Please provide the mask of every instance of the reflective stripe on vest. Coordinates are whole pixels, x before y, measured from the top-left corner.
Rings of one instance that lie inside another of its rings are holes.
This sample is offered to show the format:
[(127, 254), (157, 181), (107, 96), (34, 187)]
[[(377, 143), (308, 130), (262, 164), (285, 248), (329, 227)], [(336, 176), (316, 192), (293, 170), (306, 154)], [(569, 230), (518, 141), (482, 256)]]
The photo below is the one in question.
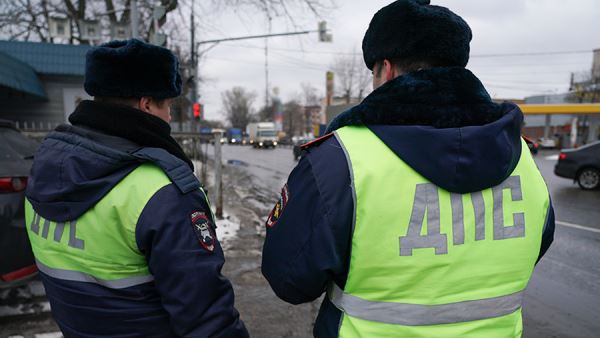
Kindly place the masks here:
[(52, 268), (45, 265), (36, 259), (36, 264), (39, 270), (48, 275), (54, 278), (73, 281), (85, 282), (97, 284), (104, 286), (108, 288), (117, 289), (125, 288), (150, 282), (155, 278), (151, 275), (130, 277), (113, 280), (105, 280), (99, 279), (89, 274), (77, 271)]
[(398, 324), (410, 326), (431, 325), (454, 323), (471, 321), (502, 316), (515, 312), (521, 307), (523, 296), (523, 291), (505, 296), (446, 304), (432, 305), (409, 304), (403, 303), (370, 301), (345, 293), (333, 282), (328, 291), (329, 300), (339, 309), (351, 316), (366, 320), (391, 324)]
[(151, 282), (154, 278), (149, 271), (145, 255), (138, 248), (136, 238), (136, 227), (139, 217), (147, 203), (158, 190), (171, 183), (164, 171), (155, 165), (148, 163), (141, 165), (130, 173), (109, 191), (103, 198), (77, 219), (69, 222), (55, 222), (43, 218), (33, 210), (31, 203), (26, 200), (25, 211), (27, 230), (39, 270), (49, 276), (59, 279), (97, 284), (110, 288), (118, 289)]
[(409, 166), (365, 126), (346, 126), (336, 131), (336, 137), (344, 150), (350, 172), (354, 205), (354, 217), (348, 276), (343, 290), (333, 285), (328, 289), (328, 297), (343, 313), (339, 329), (340, 337), (488, 337), (519, 337), (522, 330), (521, 307), (522, 296), (533, 271), (539, 251), (543, 226), (548, 213), (549, 199), (547, 188), (526, 146), (522, 144), (521, 156), (515, 169), (504, 182), (484, 190), (465, 194), (452, 193), (436, 186)]

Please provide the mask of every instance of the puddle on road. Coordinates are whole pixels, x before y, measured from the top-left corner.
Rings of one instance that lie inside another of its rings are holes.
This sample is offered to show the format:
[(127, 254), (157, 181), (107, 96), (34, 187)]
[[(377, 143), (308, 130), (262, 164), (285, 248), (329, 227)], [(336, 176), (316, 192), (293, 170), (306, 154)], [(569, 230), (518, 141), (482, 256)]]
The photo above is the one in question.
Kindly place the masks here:
[(248, 167), (249, 165), (248, 163), (243, 161), (234, 159), (229, 159), (231, 160), (227, 160), (227, 164), (230, 165), (235, 166), (239, 166)]

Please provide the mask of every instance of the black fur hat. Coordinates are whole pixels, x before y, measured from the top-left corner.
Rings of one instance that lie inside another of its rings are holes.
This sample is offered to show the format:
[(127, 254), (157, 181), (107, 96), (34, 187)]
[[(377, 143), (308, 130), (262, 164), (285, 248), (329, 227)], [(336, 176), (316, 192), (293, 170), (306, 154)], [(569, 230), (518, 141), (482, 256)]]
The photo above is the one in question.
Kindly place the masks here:
[(468, 61), (470, 48), (469, 44), (472, 38), (471, 29), (463, 19), (445, 7), (430, 5), (430, 0), (398, 0), (379, 10), (372, 19), (363, 39), (362, 46), (364, 60), (368, 68), (372, 70), (376, 62), (385, 59), (403, 59), (413, 61), (427, 61), (436, 66), (454, 66), (465, 67)]
[(158, 98), (169, 98), (179, 96), (181, 92), (182, 81), (178, 71), (179, 63), (175, 55), (169, 49), (149, 44), (137, 39), (131, 39), (122, 41), (115, 40), (90, 49), (86, 55), (86, 68), (84, 88), (90, 96), (119, 97), (129, 98), (147, 96)]

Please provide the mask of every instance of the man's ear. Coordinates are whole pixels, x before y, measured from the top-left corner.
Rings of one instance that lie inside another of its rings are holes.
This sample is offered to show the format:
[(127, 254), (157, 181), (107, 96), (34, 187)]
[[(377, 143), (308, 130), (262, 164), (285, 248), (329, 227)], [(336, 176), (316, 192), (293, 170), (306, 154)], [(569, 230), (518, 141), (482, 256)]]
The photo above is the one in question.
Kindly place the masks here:
[(138, 102), (138, 109), (148, 113), (150, 112), (150, 104), (152, 100), (152, 98), (150, 97), (141, 97)]
[(399, 74), (398, 73), (397, 67), (391, 63), (388, 59), (384, 59), (383, 64), (383, 68), (382, 66), (385, 76), (386, 83), (388, 81), (394, 80), (392, 79), (396, 78)]

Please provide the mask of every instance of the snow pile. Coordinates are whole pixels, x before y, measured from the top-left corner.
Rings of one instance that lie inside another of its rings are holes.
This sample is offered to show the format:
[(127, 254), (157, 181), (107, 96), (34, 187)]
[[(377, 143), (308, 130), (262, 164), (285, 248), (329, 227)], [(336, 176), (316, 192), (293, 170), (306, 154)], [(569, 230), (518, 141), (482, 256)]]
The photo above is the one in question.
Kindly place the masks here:
[(220, 220), (218, 218), (216, 221), (217, 231), (217, 237), (221, 244), (223, 248), (227, 248), (229, 240), (236, 237), (237, 233), (240, 228), (239, 220), (232, 216), (228, 215), (224, 215), (224, 218)]

